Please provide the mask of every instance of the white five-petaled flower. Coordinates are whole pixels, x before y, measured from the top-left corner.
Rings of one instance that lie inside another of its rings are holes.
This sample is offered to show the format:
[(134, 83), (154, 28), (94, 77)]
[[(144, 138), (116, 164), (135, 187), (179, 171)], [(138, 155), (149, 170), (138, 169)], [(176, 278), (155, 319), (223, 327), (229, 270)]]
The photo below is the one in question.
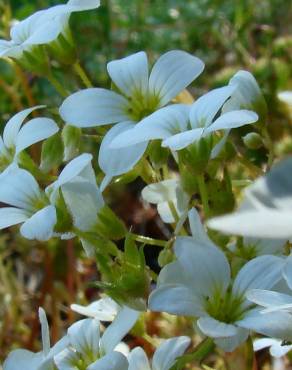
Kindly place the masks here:
[(38, 184), (33, 176), (27, 171), (19, 168), (14, 163), (1, 174), (0, 189), (0, 201), (8, 205), (0, 209), (0, 229), (21, 223), (23, 223), (20, 229), (21, 234), (28, 239), (35, 239), (43, 241), (49, 240), (53, 235), (54, 227), (57, 221), (56, 210), (54, 206), (50, 205), (45, 193), (41, 191)]
[(45, 312), (42, 308), (39, 308), (39, 317), (41, 325), (42, 342), (43, 348), (41, 352), (36, 353), (26, 350), (22, 349), (18, 349), (11, 352), (5, 362), (4, 361), (3, 370), (17, 370), (21, 368), (23, 370), (52, 370), (53, 366), (53, 359), (55, 355), (56, 355), (65, 349), (69, 343), (67, 335), (64, 337), (51, 348), (50, 345), (50, 340), (49, 329), (47, 320)]
[(69, 346), (55, 357), (55, 361), (56, 365), (59, 370), (75, 370), (77, 363), (88, 370), (128, 370), (128, 363), (126, 358), (122, 353), (118, 352), (117, 347), (122, 339), (134, 325), (140, 313), (124, 306), (119, 312), (113, 322), (107, 327), (102, 336), (100, 334), (100, 321), (96, 318), (90, 318), (78, 321), (68, 329)]
[(61, 33), (65, 32), (68, 25), (68, 21), (71, 13), (86, 10), (98, 8), (100, 4), (100, 0), (70, 0), (65, 4), (57, 5), (47, 9), (41, 10), (37, 12), (25, 19), (17, 23), (11, 28), (10, 35), (11, 39), (10, 41), (0, 40), (0, 57), (6, 57), (17, 58), (21, 57), (24, 51), (30, 51), (33, 46), (45, 44), (49, 43), (55, 40)]
[[(228, 260), (222, 251), (214, 245), (205, 232), (196, 211), (192, 209), (189, 215), (193, 237), (178, 237), (175, 243), (175, 252), (177, 260), (165, 266), (160, 273), (157, 288), (150, 294), (149, 305), (151, 310), (168, 312), (172, 314), (198, 317), (197, 325), (204, 334), (215, 339), (216, 344), (227, 351), (231, 351), (247, 338), (249, 330), (255, 322), (258, 322), (257, 328), (258, 332), (268, 335), (272, 333), (264, 324), (261, 318), (262, 316), (245, 297), (247, 291), (254, 288), (271, 289), (281, 278), (281, 272), (284, 262), (283, 258), (267, 255), (258, 257), (248, 262), (238, 273), (233, 282), (231, 278), (231, 272)], [(274, 313), (267, 314), (266, 320), (274, 319)]]
[(190, 338), (185, 336), (181, 336), (165, 340), (156, 350), (153, 357), (151, 366), (144, 350), (140, 346), (132, 350), (128, 358), (129, 366), (128, 370), (165, 370), (169, 370), (174, 364), (176, 359), (184, 353), (190, 343)]
[(57, 133), (59, 129), (56, 123), (51, 119), (43, 117), (34, 118), (30, 120), (22, 126), (24, 121), (30, 113), (37, 109), (43, 108), (45, 106), (38, 106), (26, 109), (18, 113), (11, 118), (4, 127), (3, 138), (0, 135), (0, 170), (2, 170), (8, 166), (12, 162), (17, 160), (19, 153), (33, 144), (43, 140)]
[(102, 188), (106, 186), (112, 177), (130, 171), (146, 151), (147, 143), (141, 143), (122, 149), (114, 149), (109, 146), (116, 136), (131, 129), (144, 118), (154, 113), (153, 120), (157, 110), (167, 104), (192, 82), (203, 70), (204, 65), (201, 60), (183, 51), (174, 50), (166, 53), (157, 60), (149, 76), (148, 58), (145, 52), (140, 52), (119, 60), (111, 61), (107, 66), (108, 72), (118, 92), (99, 88), (86, 89), (73, 94), (66, 99), (60, 108), (60, 113), (65, 122), (71, 125), (79, 127), (91, 127), (110, 124), (116, 124), (107, 133), (101, 145), (99, 156), (99, 165), (106, 175)]

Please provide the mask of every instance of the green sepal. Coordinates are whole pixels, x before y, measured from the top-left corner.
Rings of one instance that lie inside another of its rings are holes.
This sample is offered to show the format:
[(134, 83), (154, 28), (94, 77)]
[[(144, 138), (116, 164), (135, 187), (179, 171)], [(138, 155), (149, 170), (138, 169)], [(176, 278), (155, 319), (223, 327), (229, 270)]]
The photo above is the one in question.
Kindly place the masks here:
[(150, 144), (147, 151), (149, 154), (149, 158), (153, 167), (156, 169), (160, 169), (163, 165), (167, 164), (168, 159), (170, 151), (166, 148), (161, 147), (161, 141), (159, 140), (153, 140)]
[(64, 148), (64, 160), (67, 161), (71, 160), (73, 158), (79, 154), (79, 150), (81, 138), (82, 130), (79, 128), (73, 126), (67, 125), (66, 124), (62, 130), (61, 138), (62, 137)]
[(63, 142), (59, 134), (57, 133), (49, 138), (43, 142), (42, 147), (41, 160), (40, 169), (44, 172), (48, 172), (52, 169), (57, 167), (63, 162), (63, 158), (64, 148)]
[(106, 204), (100, 209), (98, 213), (97, 218), (96, 230), (98, 234), (105, 238), (113, 240), (118, 240), (124, 238), (127, 232), (126, 226), (122, 220), (118, 217), (115, 214)]

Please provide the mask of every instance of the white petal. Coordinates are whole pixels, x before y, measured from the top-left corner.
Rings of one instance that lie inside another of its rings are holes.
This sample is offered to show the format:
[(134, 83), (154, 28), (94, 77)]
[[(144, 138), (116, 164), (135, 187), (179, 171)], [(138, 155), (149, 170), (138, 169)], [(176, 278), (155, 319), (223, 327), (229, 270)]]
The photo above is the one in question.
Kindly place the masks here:
[(292, 324), (292, 315), (285, 312), (274, 312), (263, 314), (255, 311), (251, 311), (250, 313), (245, 315), (243, 319), (237, 322), (238, 325), (247, 329), (253, 330), (255, 332), (275, 338), (291, 341), (292, 339), (292, 334), (291, 330)]
[(291, 211), (285, 211), (283, 210), (279, 211), (266, 208), (261, 210), (238, 212), (229, 215), (213, 218), (207, 222), (208, 227), (227, 233), (255, 237), (271, 238), (272, 239), (279, 238), (288, 239), (292, 237), (292, 232)]
[(89, 10), (97, 8), (100, 6), (100, 0), (69, 0), (67, 3), (67, 5), (70, 9), (70, 7), (75, 8), (79, 10), (77, 11), (85, 10)]
[(128, 357), (129, 366), (128, 370), (151, 370), (147, 356), (143, 349), (140, 347), (135, 347), (130, 353)]
[(56, 211), (55, 207), (50, 205), (44, 208), (37, 212), (31, 217), (21, 226), (20, 231), (22, 235), (26, 238), (30, 240), (37, 239), (35, 240), (45, 241), (49, 240), (53, 235), (54, 227), (57, 221)]
[(88, 89), (82, 90), (75, 93), (66, 98), (62, 104), (59, 110), (61, 116), (64, 121), (69, 124), (78, 127), (92, 127), (129, 120), (126, 112), (128, 104), (128, 101), (120, 95), (112, 91), (99, 88), (90, 88)]
[(221, 252), (218, 248), (211, 245), (201, 244), (191, 237), (178, 237), (174, 247), (176, 256), (183, 267), (185, 273), (191, 281), (194, 293), (201, 295), (212, 295), (216, 289), (216, 291), (225, 291), (230, 281), (230, 267), (227, 259), (223, 252)]
[(198, 211), (194, 208), (192, 208), (188, 213), (188, 217), (193, 238), (198, 242), (202, 244), (210, 245), (214, 246), (214, 244), (209, 237), (204, 228), (201, 221)]
[(3, 365), (3, 370), (19, 370), (20, 363), (21, 365), (21, 369), (24, 370), (39, 370), (41, 367), (44, 358), (42, 353), (41, 352), (37, 353), (34, 353), (26, 350), (19, 349), (12, 351), (7, 358)]
[(130, 131), (133, 127), (134, 124), (128, 121), (117, 124), (108, 131), (103, 140), (100, 147), (98, 162), (100, 167), (105, 174), (110, 177), (120, 175), (127, 172), (131, 170), (140, 159), (143, 155), (147, 147), (148, 142), (142, 143), (119, 149), (112, 149), (111, 146), (112, 141), (119, 135), (124, 132)]
[(242, 268), (237, 275), (233, 285), (233, 293), (240, 295), (244, 294), (247, 290), (254, 289), (271, 289), (281, 278), (281, 272), (284, 262), (280, 257), (268, 255), (260, 256), (250, 261), (246, 264)]
[(144, 187), (141, 194), (144, 200), (150, 203), (157, 204), (163, 202), (174, 201), (172, 200), (176, 198), (176, 191), (179, 185), (179, 181), (174, 179), (167, 179), (169, 180), (164, 180), (157, 183), (153, 183)]
[(223, 137), (220, 140), (214, 147), (211, 152), (210, 158), (213, 159), (217, 157), (220, 153), (224, 146), (228, 138), (230, 131), (231, 130), (225, 130)]
[(258, 115), (254, 112), (246, 110), (237, 110), (239, 111), (234, 111), (228, 112), (223, 114), (217, 119), (206, 129), (206, 133), (207, 133), (222, 129), (227, 130), (240, 127), (244, 125), (249, 124), (255, 123), (258, 119)]
[(198, 316), (204, 313), (200, 299), (199, 300), (197, 296), (193, 294), (192, 290), (187, 286), (169, 283), (165, 282), (166, 283), (157, 288), (150, 294), (149, 301), (149, 309), (153, 311), (163, 312), (167, 312), (174, 315), (193, 316)]
[(258, 351), (271, 346), (277, 343), (281, 343), (281, 341), (271, 338), (262, 338), (254, 340), (253, 345), (253, 347), (254, 351)]
[(4, 143), (6, 147), (10, 148), (15, 146), (18, 134), (18, 133), (23, 122), (28, 115), (32, 112), (37, 109), (40, 109), (45, 107), (44, 105), (40, 105), (30, 108), (26, 109), (20, 112), (15, 115), (9, 120), (5, 126), (3, 133), (3, 137)]
[(120, 148), (155, 139), (165, 139), (179, 132), (182, 132), (186, 130), (188, 125), (188, 116), (189, 108), (187, 105), (179, 104), (173, 104), (155, 112), (145, 118), (133, 127), (133, 129), (119, 135), (112, 141), (111, 146), (113, 148)]
[(20, 130), (17, 136), (16, 143), (16, 154), (17, 154), (26, 148), (33, 144), (43, 140), (53, 135), (59, 131), (59, 128), (55, 122), (51, 119), (41, 117), (39, 118), (35, 118), (26, 123)]
[(98, 188), (92, 184), (87, 181), (85, 181), (80, 178), (80, 181), (76, 179), (75, 181), (68, 182), (61, 187), (63, 196), (67, 207), (72, 216), (74, 226), (83, 231), (89, 231), (93, 228), (96, 223), (97, 218), (97, 214), (104, 204), (102, 196)]
[(142, 97), (146, 95), (148, 91), (148, 62), (146, 53), (142, 51), (119, 60), (115, 60), (108, 63), (107, 66), (108, 73), (115, 84), (121, 91), (124, 94), (129, 97), (136, 93), (142, 93)]
[(149, 80), (149, 87), (150, 93), (160, 98), (160, 106), (167, 104), (170, 100), (174, 98), (191, 83), (194, 79), (200, 75), (204, 68), (204, 63), (199, 59), (183, 51), (178, 50), (174, 50), (166, 53), (159, 58), (152, 69)]
[(80, 358), (79, 354), (69, 347), (65, 349), (54, 357), (54, 361), (56, 365), (56, 367), (60, 370), (75, 370), (77, 369), (75, 365), (80, 359)]
[(77, 304), (73, 304), (70, 306), (72, 310), (82, 315), (84, 315), (90, 317), (95, 318), (101, 321), (113, 321), (118, 312), (121, 308), (115, 301), (108, 297), (105, 297), (86, 306), (79, 305)]
[(199, 140), (202, 137), (204, 130), (203, 128), (197, 128), (195, 129), (190, 130), (171, 136), (171, 137), (164, 140), (163, 139), (162, 146), (164, 147), (168, 147), (172, 150), (177, 151), (175, 150), (180, 150)]
[(136, 311), (124, 306), (120, 311), (113, 322), (108, 326), (103, 335), (100, 342), (101, 349), (106, 353), (113, 351), (116, 346), (123, 338), (132, 328), (136, 322), (141, 312)]
[(214, 340), (215, 344), (226, 352), (232, 352), (248, 338), (249, 332), (248, 330), (242, 328), (236, 327), (237, 333), (236, 335), (230, 337), (224, 338), (218, 338)]
[(270, 352), (272, 356), (278, 358), (284, 356), (290, 351), (292, 350), (292, 345), (282, 345), (282, 343), (280, 340), (279, 342), (272, 345), (270, 349)]
[(39, 310), (39, 320), (41, 324), (41, 334), (42, 338), (43, 352), (46, 357), (49, 353), (50, 349), (50, 335), (48, 323), (47, 319), (46, 314), (43, 308), (40, 307)]
[(100, 323), (97, 319), (88, 319), (80, 320), (75, 323), (69, 327), (68, 332), (68, 336), (71, 344), (73, 348), (83, 356), (86, 357), (87, 354), (91, 354), (95, 359), (99, 355), (100, 349), (99, 350), (100, 330)]
[[(274, 307), (278, 309), (279, 311), (281, 306), (292, 306), (292, 296), (274, 291), (259, 289), (253, 289), (248, 291), (246, 295), (247, 299), (259, 305), (264, 307), (273, 309)], [(268, 311), (270, 310), (265, 310)]]
[(185, 352), (191, 341), (189, 337), (183, 336), (179, 336), (181, 337), (172, 338), (164, 341), (155, 352), (153, 358), (152, 364), (153, 370), (169, 370), (174, 364), (175, 360)]
[(283, 271), (283, 276), (285, 279), (290, 289), (292, 289), (292, 254), (290, 254), (286, 259), (285, 266), (284, 264)]
[(212, 121), (217, 113), (224, 103), (231, 95), (235, 89), (234, 87), (230, 86), (226, 86), (219, 88), (215, 89), (200, 97), (192, 106), (190, 112), (190, 122), (193, 129), (201, 127), (207, 127)]
[(209, 316), (205, 316), (207, 317), (201, 317), (197, 322), (197, 324), (201, 331), (206, 335), (215, 338), (222, 338), (235, 336), (237, 333), (237, 329), (235, 325), (229, 324), (222, 322), (219, 321)]
[(86, 370), (128, 370), (128, 362), (125, 356), (119, 352), (115, 351), (113, 351), (95, 362), (89, 366)]
[(33, 207), (31, 202), (41, 197), (40, 189), (36, 181), (32, 175), (27, 171), (14, 166), (11, 166), (2, 174), (0, 184), (0, 201), (4, 203), (30, 211)]
[(278, 99), (283, 102), (287, 104), (288, 105), (292, 106), (292, 91), (282, 91), (277, 94)]
[(12, 207), (3, 207), (5, 208), (0, 208), (0, 230), (23, 222), (28, 218), (30, 217), (29, 212), (28, 214), (25, 210)]

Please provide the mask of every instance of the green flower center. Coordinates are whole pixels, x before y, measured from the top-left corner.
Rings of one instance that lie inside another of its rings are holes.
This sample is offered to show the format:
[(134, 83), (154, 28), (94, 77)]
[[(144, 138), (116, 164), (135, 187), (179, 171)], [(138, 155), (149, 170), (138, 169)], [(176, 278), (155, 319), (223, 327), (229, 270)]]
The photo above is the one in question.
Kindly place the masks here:
[(212, 297), (206, 297), (205, 304), (205, 309), (210, 316), (217, 320), (221, 322), (228, 323), (233, 323), (243, 318), (243, 313), (244, 315), (245, 310), (242, 305), (243, 303), (243, 296), (236, 296), (232, 294), (231, 289), (229, 289), (225, 292), (219, 291), (215, 293)]
[(127, 98), (129, 103), (127, 109), (127, 113), (133, 121), (138, 122), (140, 121), (154, 112), (158, 108), (159, 108), (160, 99), (156, 96), (148, 94), (144, 94), (140, 91), (135, 91), (132, 95), (132, 96)]

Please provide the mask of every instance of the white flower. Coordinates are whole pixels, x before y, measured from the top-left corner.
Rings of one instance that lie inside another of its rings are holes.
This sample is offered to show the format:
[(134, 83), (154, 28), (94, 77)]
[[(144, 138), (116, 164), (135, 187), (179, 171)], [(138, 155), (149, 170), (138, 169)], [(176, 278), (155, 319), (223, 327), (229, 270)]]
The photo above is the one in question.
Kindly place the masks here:
[(190, 343), (190, 338), (185, 336), (181, 336), (165, 340), (156, 350), (153, 356), (151, 367), (149, 361), (146, 354), (142, 348), (138, 347), (132, 350), (128, 358), (129, 364), (128, 370), (152, 370), (169, 370), (174, 364), (176, 359), (184, 353)]
[(0, 208), (0, 229), (6, 228), (16, 224), (23, 223), (20, 229), (21, 234), (28, 239), (35, 239), (43, 241), (49, 240), (53, 235), (54, 227), (57, 221), (55, 206), (50, 205), (45, 193), (42, 192), (33, 176), (27, 171), (19, 168), (15, 165), (12, 165), (1, 174), (0, 189), (0, 202), (10, 205)]
[(289, 106), (292, 107), (292, 91), (282, 91), (277, 94), (278, 99)]
[[(255, 288), (268, 289), (273, 287), (281, 278), (281, 272), (284, 262), (283, 258), (267, 255), (258, 257), (248, 262), (238, 273), (234, 280), (231, 279), (231, 273), (229, 263), (223, 252), (216, 247), (208, 237), (199, 221), (199, 217), (193, 208), (190, 215), (193, 237), (178, 237), (175, 243), (175, 252), (177, 260), (165, 266), (160, 273), (157, 288), (150, 295), (149, 304), (150, 310), (163, 311), (173, 314), (198, 317), (197, 325), (204, 334), (215, 339), (216, 344), (227, 351), (231, 351), (241, 343), (246, 340), (250, 323), (262, 316), (245, 297), (247, 291)], [(262, 332), (259, 324), (257, 330)], [(269, 335), (264, 329), (264, 334)], [(267, 320), (271, 319), (267, 315)]]
[(105, 297), (93, 302), (86, 306), (76, 304), (72, 304), (71, 307), (72, 310), (82, 315), (89, 316), (87, 317), (95, 318), (101, 321), (113, 321), (116, 316), (122, 307), (109, 297)]
[(25, 19), (17, 23), (11, 28), (10, 35), (11, 39), (10, 41), (0, 40), (0, 57), (8, 57), (17, 58), (21, 57), (24, 51), (30, 51), (34, 45), (46, 44), (55, 40), (60, 34), (65, 32), (68, 25), (68, 21), (71, 13), (80, 11), (94, 9), (100, 6), (100, 0), (69, 0), (67, 4), (57, 5), (47, 9), (39, 11)]
[(3, 366), (3, 370), (20, 370), (18, 369), (27, 370), (51, 370), (53, 367), (53, 360), (54, 356), (64, 350), (67, 346), (69, 342), (67, 336), (64, 337), (51, 348), (50, 347), (50, 342), (49, 329), (47, 320), (45, 312), (42, 308), (39, 308), (39, 316), (41, 327), (43, 349), (41, 352), (35, 353), (27, 350), (19, 349), (15, 350), (10, 353)]
[(292, 158), (287, 158), (276, 165), (267, 175), (256, 180), (252, 185), (245, 189), (244, 200), (238, 210), (231, 214), (214, 218), (208, 221), (208, 226), (226, 233), (236, 234), (258, 238), (280, 239), (287, 240), (292, 237), (292, 179), (291, 175), (292, 167)]
[(284, 356), (292, 349), (292, 345), (288, 345), (284, 344), (282, 340), (280, 340), (273, 338), (259, 338), (261, 339), (256, 339), (253, 343), (253, 347), (254, 351), (258, 351), (268, 347), (270, 347), (269, 351), (271, 355), (272, 356), (278, 358)]
[(178, 216), (184, 218), (184, 221), (187, 216), (188, 207), (189, 199), (188, 195), (184, 193), (179, 180), (175, 179), (169, 179), (157, 183), (153, 183), (145, 187), (142, 191), (141, 195), (144, 200), (150, 203), (157, 204), (157, 210), (164, 223), (173, 223), (176, 221), (174, 215), (173, 215), (168, 202), (172, 202)]
[(110, 145), (114, 138), (118, 135), (133, 128), (135, 124), (167, 104), (192, 82), (202, 71), (204, 67), (203, 61), (183, 51), (174, 50), (166, 53), (159, 58), (154, 65), (149, 76), (148, 60), (145, 52), (140, 52), (119, 60), (112, 61), (107, 65), (108, 73), (119, 92), (98, 88), (86, 89), (73, 94), (66, 99), (60, 108), (60, 113), (63, 119), (70, 125), (81, 127), (91, 127), (109, 124), (116, 124), (106, 135), (101, 146), (99, 156), (99, 164), (106, 175), (102, 188), (106, 186), (112, 177), (126, 172), (134, 166), (142, 156), (146, 149), (148, 143), (142, 143), (121, 149), (112, 149)]
[(33, 144), (43, 140), (57, 133), (59, 129), (56, 123), (52, 119), (41, 117), (31, 119), (26, 124), (22, 125), (27, 116), (32, 112), (37, 109), (43, 108), (45, 106), (37, 106), (35, 107), (26, 109), (18, 113), (11, 118), (4, 127), (3, 138), (0, 135), (0, 170), (8, 166), (12, 162), (17, 160), (19, 153)]
[(116, 350), (117, 345), (133, 326), (138, 318), (139, 312), (124, 307), (116, 317), (112, 324), (108, 326), (102, 336), (100, 334), (100, 322), (95, 318), (90, 318), (78, 321), (68, 329), (69, 347), (55, 357), (55, 361), (56, 365), (59, 370), (75, 370), (77, 364), (82, 365), (84, 369), (93, 370), (100, 370), (104, 369), (111, 370), (123, 370), (128, 368), (128, 364), (124, 355)]

